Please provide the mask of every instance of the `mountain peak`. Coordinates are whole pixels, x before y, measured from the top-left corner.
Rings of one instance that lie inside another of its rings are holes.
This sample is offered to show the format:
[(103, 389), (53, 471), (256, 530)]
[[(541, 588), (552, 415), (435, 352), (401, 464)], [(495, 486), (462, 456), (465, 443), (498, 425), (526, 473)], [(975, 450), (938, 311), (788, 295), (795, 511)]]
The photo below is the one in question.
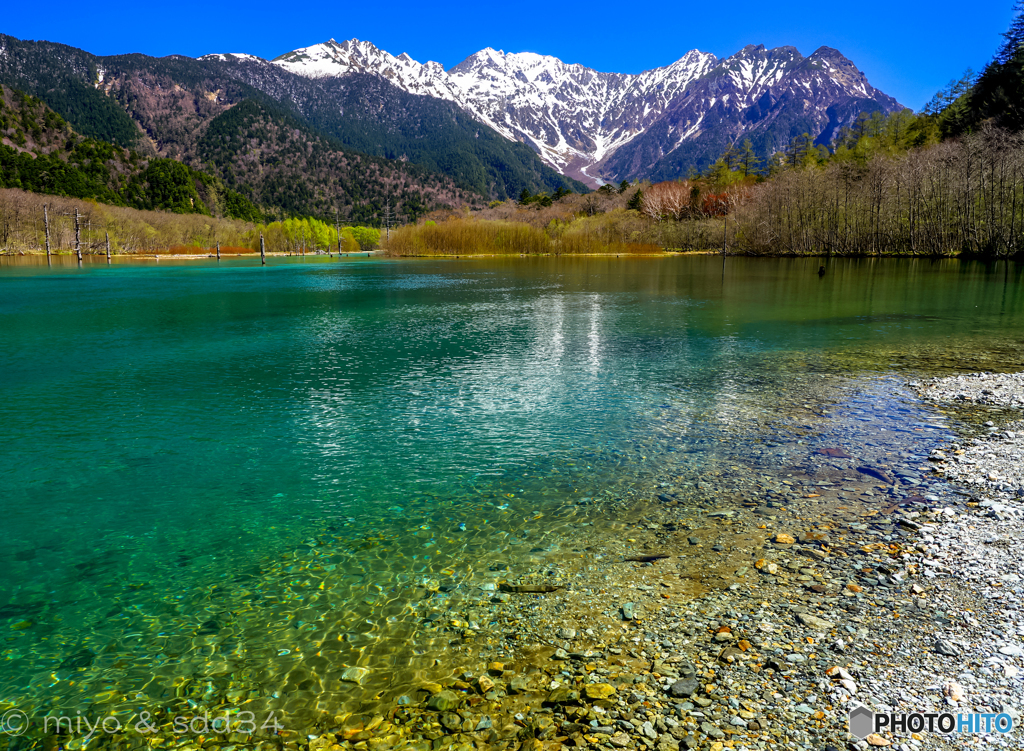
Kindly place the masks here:
[(833, 48), (826, 46), (821, 46), (810, 55), (808, 59), (825, 60), (839, 64), (853, 66), (853, 63), (839, 51)]

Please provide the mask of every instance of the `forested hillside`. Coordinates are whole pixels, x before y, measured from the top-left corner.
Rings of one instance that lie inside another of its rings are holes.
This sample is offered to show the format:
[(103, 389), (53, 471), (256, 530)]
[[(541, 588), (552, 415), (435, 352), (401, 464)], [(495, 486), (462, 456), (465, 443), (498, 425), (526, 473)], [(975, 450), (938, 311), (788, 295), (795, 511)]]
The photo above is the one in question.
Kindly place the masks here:
[[(79, 132), (154, 155), (176, 159), (201, 170), (205, 167), (198, 142), (214, 119), (242, 100), (262, 102), (266, 117), (279, 118), (278, 129), (287, 127), (281, 115), (289, 115), (304, 126), (300, 139), (312, 139), (306, 150), (322, 151), (314, 142), (331, 143), (335, 152), (355, 151), (421, 166), (407, 171), (403, 181), (411, 185), (423, 180), (418, 200), (429, 207), (443, 182), (426, 174), (431, 171), (450, 177), (455, 183), (442, 191), (454, 196), (456, 188), (490, 198), (503, 198), (523, 190), (586, 189), (546, 166), (528, 146), (509, 142), (450, 103), (410, 95), (382, 81), (353, 80), (344, 86), (329, 88), (258, 59), (216, 55), (198, 60), (180, 56), (154, 58), (137, 54), (100, 57), (64, 45), (26, 41), (0, 34), (0, 82), (43, 99)], [(316, 176), (338, 175), (315, 164), (295, 171), (307, 174), (303, 191), (260, 191), (269, 201), (279, 197), (286, 202), (261, 206), (275, 216), (290, 213), (313, 214), (324, 208), (326, 195), (334, 193), (334, 183), (316, 183)], [(342, 186), (348, 196), (365, 189)], [(299, 150), (296, 145), (289, 157), (293, 163)], [(383, 195), (387, 189), (381, 184), (376, 192)]]
[(80, 134), (126, 147), (136, 146), (142, 134), (127, 113), (120, 106), (91, 84), (99, 78), (99, 70), (96, 57), (80, 49), (56, 43), (24, 41), (0, 33), (0, 83), (38, 97), (59, 114)]
[[(133, 75), (104, 73), (102, 88), (145, 128), (146, 137), (132, 124), (139, 136), (137, 149), (129, 150), (75, 134), (62, 116), (48, 110), (41, 101), (8, 90), (9, 149), (0, 153), (0, 187), (15, 187), (139, 208), (210, 213), (259, 221), (259, 217), (316, 216), (362, 223), (378, 223), (385, 203), (390, 200), (394, 218), (410, 220), (434, 209), (472, 203), (480, 198), (457, 188), (452, 179), (413, 165), (389, 161), (344, 150), (339, 143), (318, 134), (294, 114), (255, 89), (209, 69), (208, 63), (177, 57), (162, 62), (136, 54), (116, 59), (135, 68)], [(198, 94), (177, 84), (176, 79), (198, 88)], [(233, 107), (240, 102), (242, 108), (233, 115)]]
[(260, 211), (247, 199), (226, 187), (220, 179), (172, 160), (151, 157), (75, 133), (63, 118), (34, 97), (0, 86), (0, 188), (19, 188), (45, 194), (95, 200), (104, 203), (141, 209), (204, 214), (254, 221), (260, 221)]
[(412, 221), (436, 207), (478, 202), (479, 197), (456, 188), (451, 179), (415, 166), (342, 150), (333, 142), (317, 134), (279, 106), (248, 98), (213, 119), (195, 145), (195, 155), (205, 166), (223, 177), (228, 185), (278, 216), (314, 216), (334, 218), (336, 209), (341, 220), (347, 223), (373, 223), (383, 215), (386, 202), (390, 201), (393, 216), (402, 221)]

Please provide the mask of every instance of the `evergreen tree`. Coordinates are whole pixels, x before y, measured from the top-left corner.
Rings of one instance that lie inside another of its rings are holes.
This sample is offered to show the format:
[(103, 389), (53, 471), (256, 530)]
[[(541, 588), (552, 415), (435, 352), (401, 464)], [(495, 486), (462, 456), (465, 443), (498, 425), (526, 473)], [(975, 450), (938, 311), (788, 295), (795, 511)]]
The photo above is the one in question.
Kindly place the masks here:
[(734, 171), (739, 160), (739, 156), (740, 152), (731, 144), (725, 151), (722, 156), (721, 159), (726, 169), (729, 171)]
[(762, 161), (757, 156), (753, 148), (751, 140), (747, 137), (744, 141), (739, 151), (738, 160), (739, 166), (742, 170), (745, 177), (749, 176), (756, 173)]
[(630, 184), (628, 180), (624, 180), (619, 184), (618, 192), (620, 195), (626, 192), (630, 188)]
[(1017, 14), (1009, 29), (1004, 35), (1005, 41), (993, 61), (988, 64), (978, 79), (965, 102), (968, 112), (954, 111), (942, 124), (944, 134), (955, 134), (969, 130), (982, 121), (991, 120), (1003, 127), (1015, 131), (1024, 130), (1024, 2), (1018, 2), (1015, 8)]
[(631, 196), (626, 205), (626, 208), (635, 211), (640, 211), (642, 206), (643, 190), (638, 188), (635, 193)]

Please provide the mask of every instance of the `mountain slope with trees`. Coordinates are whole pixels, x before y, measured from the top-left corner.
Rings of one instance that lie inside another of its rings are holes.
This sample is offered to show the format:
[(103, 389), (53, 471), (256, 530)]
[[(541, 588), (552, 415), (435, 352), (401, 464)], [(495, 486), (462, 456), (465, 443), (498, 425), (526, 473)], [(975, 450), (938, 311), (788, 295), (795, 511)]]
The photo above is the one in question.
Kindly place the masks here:
[(223, 179), (228, 185), (277, 216), (316, 216), (332, 219), (337, 216), (346, 223), (375, 223), (381, 220), (389, 201), (393, 220), (410, 221), (436, 208), (478, 203), (479, 197), (457, 188), (451, 179), (412, 165), (340, 149), (337, 143), (321, 136), (277, 105), (254, 99), (246, 99), (212, 119), (195, 144), (195, 156)]
[(307, 126), (306, 133), (337, 141), (336, 148), (414, 163), (454, 179), (459, 187), (493, 199), (518, 194), (524, 187), (534, 191), (586, 188), (547, 167), (527, 145), (511, 143), (452, 104), (411, 95), (383, 81), (352, 81), (350, 87), (328, 88), (257, 58), (219, 55), (196, 59), (179, 56), (156, 58), (135, 54), (100, 57), (64, 45), (20, 40), (0, 34), (0, 82), (42, 98), (74, 127), (85, 134), (201, 167), (196, 143), (212, 120), (242, 100), (262, 101), (275, 115), (283, 110)]
[(238, 193), (226, 187), (220, 179), (172, 160), (149, 156), (75, 133), (62, 118), (39, 99), (0, 85), (0, 188), (19, 188), (39, 193), (94, 200), (104, 203), (141, 209), (203, 214), (254, 221), (262, 219), (259, 209)]

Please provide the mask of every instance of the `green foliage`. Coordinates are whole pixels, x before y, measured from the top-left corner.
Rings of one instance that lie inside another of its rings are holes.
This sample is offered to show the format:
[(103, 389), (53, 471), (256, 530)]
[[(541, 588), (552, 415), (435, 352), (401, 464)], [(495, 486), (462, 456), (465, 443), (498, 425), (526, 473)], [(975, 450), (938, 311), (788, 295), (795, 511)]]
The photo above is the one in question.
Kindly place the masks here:
[(749, 138), (746, 138), (737, 154), (737, 163), (745, 178), (758, 174), (762, 162), (758, 157)]
[(232, 190), (225, 188), (223, 192), (224, 197), (223, 206), (223, 210), (224, 216), (231, 218), (239, 219), (257, 224), (263, 222), (263, 217), (262, 213), (257, 206), (244, 196)]
[[(550, 207), (553, 203), (552, 197), (542, 192), (535, 195), (531, 194), (528, 188), (523, 188), (520, 193), (518, 201), (519, 205), (524, 206), (532, 205), (538, 208), (543, 207)], [(559, 198), (570, 193), (566, 191), (560, 196), (556, 196)]]
[(133, 201), (136, 208), (171, 211), (175, 213), (210, 213), (200, 197), (196, 182), (201, 179), (199, 174), (179, 162), (167, 159), (153, 159), (145, 171), (134, 177), (129, 189), (139, 186), (133, 193)]
[(124, 147), (133, 147), (138, 143), (140, 132), (127, 114), (112, 100), (94, 88), (72, 78), (68, 78), (62, 82), (60, 86), (46, 90), (41, 96), (51, 108), (64, 117), (76, 131), (85, 136), (109, 142)]
[(358, 243), (353, 236), (352, 230), (351, 228), (342, 229), (339, 245), (339, 253), (351, 253), (358, 252), (360, 248)]
[(830, 159), (841, 161), (854, 161), (863, 165), (876, 154), (887, 154), (891, 156), (904, 153), (908, 150), (925, 146), (938, 142), (940, 133), (935, 116), (924, 114), (916, 115), (909, 108), (886, 116), (876, 113), (859, 117), (853, 126), (842, 130), (833, 145), (834, 149)]
[(377, 247), (380, 241), (380, 231), (374, 228), (359, 226), (350, 228), (352, 235), (362, 251), (370, 251)]
[(0, 145), (0, 188), (19, 188), (35, 192), (86, 199), (93, 199), (116, 205), (124, 205), (125, 201), (118, 193), (109, 187), (109, 170), (103, 162), (83, 163), (71, 160), (65, 161), (56, 152), (35, 156), (28, 152), (20, 152), (6, 145)]
[(343, 253), (349, 253), (372, 249), (379, 241), (379, 231), (372, 228), (360, 227), (347, 227), (338, 232), (336, 227), (327, 222), (309, 217), (294, 217), (281, 221), (277, 221), (258, 227), (252, 231), (249, 242), (255, 247), (258, 243), (258, 237), (262, 232), (268, 249), (275, 252), (298, 253), (330, 252), (336, 248)]
[(729, 146), (720, 158), (709, 167), (702, 177), (718, 190), (744, 181), (759, 180), (774, 176), (787, 169), (803, 169), (822, 166), (834, 161), (855, 163), (863, 166), (877, 154), (899, 155), (913, 149), (937, 143), (940, 137), (940, 129), (937, 114), (916, 114), (906, 109), (886, 115), (878, 111), (860, 113), (851, 126), (841, 128), (830, 149), (815, 142), (806, 132), (795, 137), (785, 149), (772, 155), (764, 166), (758, 158), (749, 138), (738, 148)]

